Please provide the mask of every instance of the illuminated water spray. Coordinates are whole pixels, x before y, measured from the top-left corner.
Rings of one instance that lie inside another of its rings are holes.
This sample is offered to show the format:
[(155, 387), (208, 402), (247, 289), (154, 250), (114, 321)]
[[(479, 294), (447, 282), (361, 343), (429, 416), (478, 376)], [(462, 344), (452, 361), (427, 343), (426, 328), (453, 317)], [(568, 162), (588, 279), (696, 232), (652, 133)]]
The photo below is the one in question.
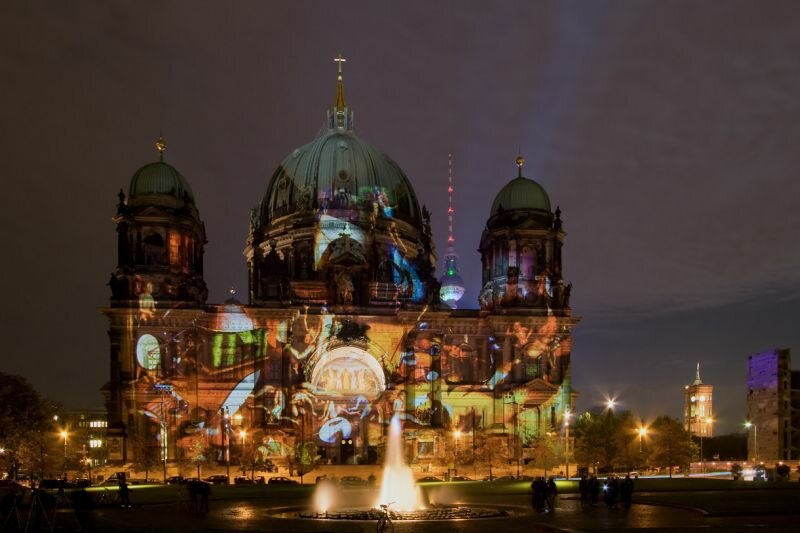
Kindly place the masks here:
[(412, 470), (406, 463), (405, 458), (402, 428), (399, 416), (395, 414), (391, 420), (387, 445), (387, 450), (380, 493), (376, 506), (391, 504), (392, 510), (405, 511), (410, 511), (424, 508), (422, 495), (415, 482)]
[(448, 228), (447, 251), (445, 258), (445, 273), (440, 280), (441, 285), (440, 292), (440, 297), (443, 302), (451, 308), (456, 309), (459, 300), (463, 297), (465, 290), (463, 281), (458, 274), (457, 259), (457, 255), (455, 252), (454, 217), (455, 211), (453, 203), (454, 190), (453, 167), (453, 155), (452, 153), (448, 155)]

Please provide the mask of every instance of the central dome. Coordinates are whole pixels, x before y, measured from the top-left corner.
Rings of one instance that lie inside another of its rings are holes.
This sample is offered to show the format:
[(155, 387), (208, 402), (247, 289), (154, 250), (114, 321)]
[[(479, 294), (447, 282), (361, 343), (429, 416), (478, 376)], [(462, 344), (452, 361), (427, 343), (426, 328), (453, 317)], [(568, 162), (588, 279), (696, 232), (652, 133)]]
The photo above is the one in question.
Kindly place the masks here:
[(308, 144), (296, 149), (282, 162), (273, 175), (260, 206), (262, 221), (272, 221), (283, 216), (312, 209), (351, 209), (372, 212), (374, 203), (379, 205), (384, 216), (417, 225), (420, 220), (420, 211), (417, 199), (408, 179), (399, 166), (390, 157), (371, 146), (351, 131), (334, 129), (327, 132)]

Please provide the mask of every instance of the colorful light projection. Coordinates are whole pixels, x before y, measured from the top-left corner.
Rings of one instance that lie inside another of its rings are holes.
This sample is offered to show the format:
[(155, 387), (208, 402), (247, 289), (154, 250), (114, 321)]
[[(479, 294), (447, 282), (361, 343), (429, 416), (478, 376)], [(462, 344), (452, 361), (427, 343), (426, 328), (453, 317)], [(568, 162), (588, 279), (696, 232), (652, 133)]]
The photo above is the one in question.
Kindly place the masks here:
[(151, 371), (158, 369), (161, 363), (161, 351), (158, 339), (152, 335), (143, 333), (137, 341), (136, 352), (137, 361), (140, 366), (145, 369)]
[(363, 246), (364, 242), (364, 231), (357, 225), (340, 218), (324, 214), (319, 217), (316, 234), (314, 236), (314, 266), (315, 270), (319, 268), (321, 260), (330, 243), (340, 238), (343, 233)]
[(310, 381), (317, 394), (338, 395), (351, 395), (355, 394), (375, 396), (385, 389), (385, 376), (380, 364), (371, 354), (359, 348), (352, 346), (342, 346), (324, 353), (314, 365)]

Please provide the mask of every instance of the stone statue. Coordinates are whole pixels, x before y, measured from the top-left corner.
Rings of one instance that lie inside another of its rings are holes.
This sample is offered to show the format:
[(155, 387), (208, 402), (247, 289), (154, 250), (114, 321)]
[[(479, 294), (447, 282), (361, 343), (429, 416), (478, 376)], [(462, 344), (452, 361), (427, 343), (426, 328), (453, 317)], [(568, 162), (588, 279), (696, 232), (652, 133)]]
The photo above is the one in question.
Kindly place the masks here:
[(337, 299), (340, 304), (353, 304), (353, 298), (354, 286), (349, 272), (343, 270), (335, 275), (335, 280), (337, 287)]
[(563, 301), (562, 307), (567, 308), (569, 308), (570, 304), (570, 297), (571, 293), (572, 283), (569, 283), (564, 289), (562, 297)]

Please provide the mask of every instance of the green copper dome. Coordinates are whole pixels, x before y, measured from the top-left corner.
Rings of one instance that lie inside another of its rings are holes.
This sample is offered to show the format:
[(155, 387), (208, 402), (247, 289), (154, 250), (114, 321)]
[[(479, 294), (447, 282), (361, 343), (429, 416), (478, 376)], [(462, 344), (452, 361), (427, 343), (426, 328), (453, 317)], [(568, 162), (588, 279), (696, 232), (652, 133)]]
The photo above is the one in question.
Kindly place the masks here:
[(551, 212), (551, 206), (549, 196), (543, 187), (533, 180), (520, 176), (511, 181), (502, 188), (493, 201), (490, 216), (495, 216), (499, 211), (524, 210), (537, 210)]
[(132, 200), (139, 196), (154, 195), (168, 195), (182, 201), (187, 196), (189, 201), (194, 202), (193, 193), (188, 183), (178, 170), (163, 161), (157, 161), (144, 166), (135, 173), (130, 183), (129, 196)]
[(260, 206), (262, 216), (265, 221), (309, 209), (350, 209), (369, 213), (376, 203), (386, 216), (416, 225), (422, 219), (418, 202), (410, 182), (398, 164), (385, 154), (374, 148), (349, 130), (341, 129), (331, 129), (308, 144), (294, 150), (281, 164), (272, 176)]

